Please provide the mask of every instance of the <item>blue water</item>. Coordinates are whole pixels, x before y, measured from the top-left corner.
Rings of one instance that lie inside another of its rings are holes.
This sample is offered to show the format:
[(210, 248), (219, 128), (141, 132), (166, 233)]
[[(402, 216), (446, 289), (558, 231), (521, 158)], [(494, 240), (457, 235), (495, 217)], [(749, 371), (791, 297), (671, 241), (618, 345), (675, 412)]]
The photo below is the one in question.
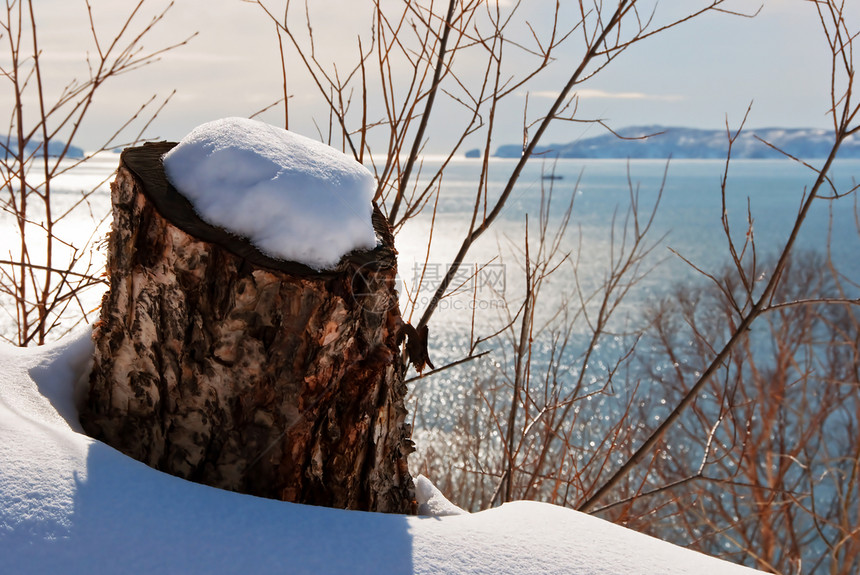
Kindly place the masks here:
[[(650, 271), (630, 288), (619, 305), (611, 327), (622, 335), (604, 344), (597, 362), (611, 363), (623, 351), (625, 326), (635, 327), (641, 306), (665, 294), (678, 282), (694, 286), (707, 281), (701, 272), (715, 273), (730, 260), (727, 239), (721, 222), (723, 211), (721, 185), (726, 162), (711, 160), (680, 160), (669, 162), (653, 160), (583, 160), (537, 161), (530, 162), (498, 220), (465, 257), (471, 271), (489, 262), (488, 278), (464, 278), (461, 295), (444, 300), (430, 322), (430, 353), (436, 367), (466, 356), (475, 338), (487, 336), (503, 328), (521, 304), (523, 291), (523, 251), (526, 213), (529, 221), (530, 249), (534, 257), (542, 194), (552, 193), (548, 230), (558, 225), (573, 193), (573, 212), (558, 253), (570, 255), (545, 283), (537, 304), (536, 323), (558, 325), (558, 310), (565, 309), (571, 317), (579, 307), (581, 294), (592, 294), (606, 277), (613, 257), (624, 245), (629, 248), (632, 221), (623, 222), (634, 196), (643, 227), (663, 190), (646, 242), (653, 248), (640, 264), (639, 272)], [(748, 237), (754, 239), (759, 277), (769, 272), (764, 263), (783, 248), (802, 203), (817, 176), (811, 169), (783, 160), (732, 161), (726, 183), (725, 203), (732, 237), (739, 253)], [(400, 305), (406, 318), (416, 322), (434, 287), (432, 278), (445, 270), (466, 232), (478, 187), (480, 160), (457, 160), (447, 167), (438, 191), (439, 197), (430, 255), (426, 256), (432, 206), (402, 229), (397, 238), (403, 291), (413, 295), (426, 257), (425, 290), (419, 291), (415, 307), (404, 294)], [(860, 279), (858, 212), (853, 194), (839, 200), (819, 199), (813, 203), (795, 248), (827, 254), (845, 277), (850, 294)], [(513, 340), (509, 334), (476, 348), (492, 352), (483, 359), (412, 383), (421, 407), (458, 402), (467, 394), (473, 380), (487, 375), (487, 369), (510, 374)], [(840, 193), (849, 190), (860, 173), (860, 160), (846, 160), (836, 164), (830, 175)], [(573, 329), (567, 360), (572, 377), (578, 372), (577, 356), (588, 340), (589, 325), (580, 318)], [(492, 200), (500, 193), (515, 163), (511, 160), (492, 160), (487, 196)], [(536, 361), (546, 360), (552, 343), (537, 336), (533, 348)], [(428, 174), (433, 162), (425, 162), (424, 172)], [(827, 188), (820, 192), (830, 197), (834, 190)], [(552, 172), (557, 179), (541, 179)], [(595, 313), (594, 300), (587, 305)]]
[[(673, 247), (702, 264), (714, 263), (715, 249), (726, 243), (721, 224), (722, 211), (720, 185), (725, 169), (725, 162), (709, 160), (677, 160), (670, 163), (654, 160), (561, 160), (529, 163), (494, 229), (499, 234), (509, 234), (521, 228), (527, 213), (535, 225), (538, 216), (541, 188), (547, 191), (552, 185), (554, 214), (558, 215), (567, 205), (569, 195), (576, 191), (573, 219), (574, 226), (583, 226), (590, 234), (599, 235), (607, 226), (614, 211), (628, 207), (631, 186), (639, 192), (642, 213), (654, 204), (666, 171), (666, 181), (653, 232), (654, 237), (669, 233), (663, 245)], [(815, 174), (802, 166), (782, 160), (733, 161), (728, 172), (726, 201), (732, 227), (740, 239), (746, 232), (748, 206), (754, 220), (754, 232), (760, 253), (779, 248), (786, 238), (805, 193), (814, 182)], [(460, 223), (471, 215), (480, 169), (480, 162), (463, 160), (447, 166), (441, 187), (438, 220), (448, 243), (450, 232), (461, 230)], [(802, 246), (825, 249), (831, 204), (839, 208), (832, 225), (839, 255), (845, 257), (856, 246), (857, 232), (853, 201), (851, 196), (838, 202), (817, 200), (804, 227)], [(499, 194), (514, 166), (513, 160), (494, 160), (491, 165), (489, 195), (491, 199)], [(860, 159), (838, 162), (832, 172), (833, 178), (841, 190), (849, 189), (855, 176), (860, 176)], [(562, 179), (541, 181), (541, 174), (553, 173)], [(401, 251), (414, 249), (400, 242)], [(853, 239), (852, 247), (844, 244)]]

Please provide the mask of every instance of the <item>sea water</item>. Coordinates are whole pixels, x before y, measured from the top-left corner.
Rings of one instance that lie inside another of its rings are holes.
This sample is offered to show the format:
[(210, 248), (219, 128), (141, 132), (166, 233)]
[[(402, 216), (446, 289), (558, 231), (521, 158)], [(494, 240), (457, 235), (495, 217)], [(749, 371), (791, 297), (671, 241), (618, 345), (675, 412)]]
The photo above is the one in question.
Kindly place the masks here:
[[(631, 247), (634, 224), (629, 215), (632, 200), (637, 204), (639, 230), (644, 230), (657, 206), (644, 242), (651, 249), (640, 270), (653, 269), (638, 285), (630, 302), (665, 290), (675, 282), (702, 279), (702, 272), (715, 272), (730, 260), (729, 234), (740, 252), (747, 240), (753, 240), (759, 260), (775, 256), (786, 243), (803, 202), (818, 175), (809, 168), (785, 160), (734, 160), (726, 171), (725, 162), (710, 160), (636, 160), (628, 162), (617, 160), (530, 161), (496, 221), (466, 255), (464, 267), (472, 270), (486, 266), (476, 281), (459, 282), (465, 295), (484, 297), (481, 301), (441, 304), (433, 317), (437, 327), (473, 319), (463, 311), (492, 310), (513, 286), (522, 285), (525, 235), (527, 218), (532, 259), (536, 259), (542, 199), (552, 195), (547, 226), (550, 234), (556, 231), (573, 199), (571, 217), (556, 256), (570, 255), (557, 274), (562, 277), (575, 264), (582, 289), (601, 283), (614, 259)], [(470, 222), (479, 189), (480, 160), (455, 160), (447, 166), (438, 188), (439, 200), (433, 215), (433, 201), (398, 233), (399, 269), (404, 291), (413, 291), (424, 274), (421, 294), (417, 296), (415, 318), (426, 306), (438, 281), (459, 249)], [(841, 271), (856, 281), (860, 273), (858, 219), (854, 196), (838, 199), (815, 199), (799, 234), (795, 249), (829, 252)], [(500, 193), (514, 167), (514, 160), (491, 160), (487, 196), (491, 204)], [(837, 192), (849, 190), (860, 171), (860, 160), (838, 162), (829, 174)], [(835, 191), (827, 184), (818, 194), (833, 197)], [(404, 314), (411, 314), (411, 304), (403, 298)], [(434, 166), (425, 161), (424, 173), (430, 173)], [(730, 230), (728, 236), (723, 224), (724, 214)], [(478, 223), (485, 212), (479, 209)]]
[[(441, 300), (430, 320), (429, 354), (437, 368), (484, 351), (489, 353), (476, 360), (410, 382), (419, 422), (446, 425), (447, 406), (462, 404), (480, 379), (494, 379), (498, 385), (511, 382), (525, 291), (525, 239), (527, 230), (531, 267), (539, 263), (542, 204), (549, 244), (558, 245), (536, 301), (531, 343), (532, 371), (541, 373), (554, 361), (571, 386), (584, 367), (582, 355), (589, 344), (605, 283), (632, 247), (637, 228), (643, 234), (642, 257), (619, 283), (616, 293), (624, 296), (608, 300), (616, 308), (591, 364), (605, 370), (629, 351), (629, 335), (641, 326), (643, 309), (651, 302), (670, 293), (678, 285), (701, 286), (731, 262), (730, 238), (747, 267), (755, 259), (757, 280), (766, 281), (773, 261), (787, 243), (798, 214), (818, 175), (812, 168), (786, 160), (744, 160), (727, 163), (714, 160), (535, 160), (527, 165), (496, 221), (468, 252), (457, 281), (458, 294)], [(462, 243), (477, 204), (479, 224), (485, 212), (478, 198), (481, 160), (450, 161), (437, 187), (439, 199), (432, 198), (419, 216), (405, 225), (397, 237), (401, 283), (401, 309), (408, 320), (417, 323)], [(837, 162), (806, 216), (793, 249), (830, 257), (851, 297), (857, 297), (860, 274), (858, 211), (854, 196), (831, 199), (851, 189), (860, 170), (860, 160)], [(516, 161), (492, 159), (486, 193), (490, 212), (514, 167)], [(556, 341), (568, 321), (568, 346), (563, 357), (558, 357)], [(582, 395), (600, 387), (606, 382), (598, 377), (587, 379)], [(570, 206), (570, 217), (563, 237), (556, 235)], [(434, 163), (425, 161), (423, 174), (433, 174)]]

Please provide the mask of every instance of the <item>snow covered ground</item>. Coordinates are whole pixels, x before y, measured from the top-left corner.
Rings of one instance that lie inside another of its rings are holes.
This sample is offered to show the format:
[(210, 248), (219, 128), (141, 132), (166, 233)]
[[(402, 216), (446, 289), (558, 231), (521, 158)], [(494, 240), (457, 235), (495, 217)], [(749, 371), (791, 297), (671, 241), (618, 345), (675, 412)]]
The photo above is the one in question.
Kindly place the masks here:
[(450, 504), (424, 479), (417, 480), (423, 508), (436, 516), (411, 517), (327, 509), (261, 499), (202, 486), (160, 473), (82, 434), (75, 409), (75, 385), (85, 377), (92, 348), (88, 331), (47, 348), (27, 349), (0, 346), (0, 572), (7, 574), (179, 573), (402, 574), (582, 574), (605, 575), (741, 574), (757, 572), (726, 563), (565, 508), (530, 502), (518, 502), (480, 513), (464, 514)]

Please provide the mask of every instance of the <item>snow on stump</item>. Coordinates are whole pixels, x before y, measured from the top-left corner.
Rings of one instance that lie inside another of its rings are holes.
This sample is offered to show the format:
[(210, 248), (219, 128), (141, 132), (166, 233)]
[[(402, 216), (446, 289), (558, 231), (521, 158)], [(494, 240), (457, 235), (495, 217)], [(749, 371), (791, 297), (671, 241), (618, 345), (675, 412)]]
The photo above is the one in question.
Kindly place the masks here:
[(404, 401), (406, 390), (399, 362), (404, 327), (396, 300), (396, 253), (388, 224), (372, 203), (373, 177), (363, 167), (330, 148), (271, 126), (248, 120), (228, 119), (201, 126), (180, 143), (149, 144), (124, 150), (112, 189), (113, 223), (109, 241), (108, 270), (110, 282), (94, 332), (96, 348), (88, 398), (81, 412), (81, 422), (90, 435), (153, 467), (190, 480), (230, 490), (288, 501), (342, 508), (401, 513), (414, 512), (414, 487), (406, 465), (412, 446)]

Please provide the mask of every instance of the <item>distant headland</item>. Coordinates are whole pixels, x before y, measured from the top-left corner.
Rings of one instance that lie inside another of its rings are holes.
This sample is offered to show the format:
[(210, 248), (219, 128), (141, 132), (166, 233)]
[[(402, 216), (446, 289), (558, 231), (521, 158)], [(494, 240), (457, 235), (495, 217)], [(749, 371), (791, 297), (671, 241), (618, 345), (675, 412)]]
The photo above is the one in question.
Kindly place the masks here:
[[(47, 147), (47, 155), (50, 157), (58, 157), (61, 155), (66, 158), (73, 159), (79, 159), (83, 158), (85, 154), (83, 149), (71, 145), (67, 146), (63, 141), (52, 140)], [(17, 138), (10, 136), (0, 137), (0, 155), (7, 159), (17, 154), (18, 148), (18, 143)], [(42, 157), (45, 153), (46, 148), (41, 141), (33, 140), (29, 140), (25, 146), (24, 151), (27, 157), (35, 155)]]
[[(659, 159), (672, 157), (678, 159), (725, 159), (728, 149), (728, 139), (726, 130), (711, 130), (652, 125), (628, 127), (616, 130), (616, 134), (606, 133), (593, 137), (579, 139), (568, 143), (537, 146), (535, 153), (541, 156), (556, 158)], [(830, 153), (833, 140), (832, 132), (826, 129), (782, 128), (765, 128), (744, 130), (732, 145), (732, 157), (740, 159), (769, 159), (785, 157), (778, 151), (761, 140), (791, 155), (803, 159), (824, 158)], [(860, 158), (860, 138), (850, 136), (841, 146), (838, 157), (842, 159)], [(500, 145), (492, 156), (499, 158), (519, 158), (522, 152), (522, 145)], [(481, 152), (469, 149), (465, 157), (479, 157)]]

